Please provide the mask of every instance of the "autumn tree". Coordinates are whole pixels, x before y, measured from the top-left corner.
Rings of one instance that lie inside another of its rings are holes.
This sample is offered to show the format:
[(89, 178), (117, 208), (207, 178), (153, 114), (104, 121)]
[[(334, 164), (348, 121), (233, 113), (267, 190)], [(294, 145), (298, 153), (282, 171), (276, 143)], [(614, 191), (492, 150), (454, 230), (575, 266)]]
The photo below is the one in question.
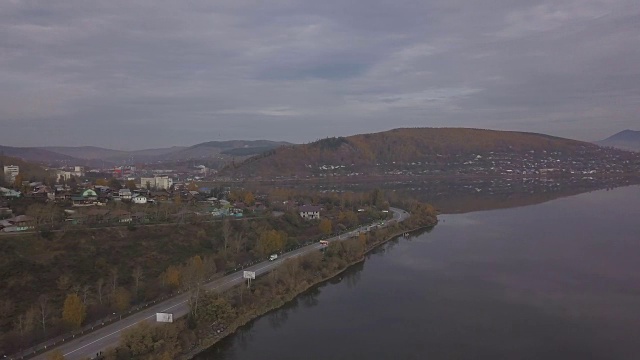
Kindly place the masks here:
[(248, 206), (252, 206), (255, 202), (255, 198), (252, 192), (248, 191), (244, 194), (243, 199), (244, 203)]
[(107, 186), (109, 185), (109, 181), (103, 178), (100, 178), (95, 180), (94, 184), (100, 186)]
[(121, 185), (120, 181), (115, 178), (111, 178), (109, 181), (109, 187), (115, 190), (120, 190), (122, 187), (122, 183)]
[(152, 325), (147, 322), (142, 322), (137, 325), (124, 331), (122, 335), (120, 345), (116, 350), (117, 355), (113, 358), (152, 359), (175, 359), (181, 348), (179, 340), (179, 335), (184, 329), (177, 324), (163, 325)]
[(196, 317), (197, 322), (205, 326), (209, 326), (220, 323), (224, 324), (235, 316), (235, 310), (226, 299), (213, 292), (205, 292), (202, 296), (200, 302), (200, 307)]
[(380, 189), (376, 188), (370, 192), (370, 203), (371, 205), (379, 208), (383, 206), (384, 202), (384, 195), (383, 193)]
[(81, 299), (78, 295), (74, 294), (68, 294), (64, 302), (63, 309), (62, 318), (65, 323), (73, 328), (79, 328), (84, 320), (86, 316), (86, 308)]
[(351, 211), (343, 211), (345, 212), (340, 212), (338, 216), (338, 222), (346, 226), (346, 227), (350, 227), (354, 226), (358, 224), (358, 218), (355, 212)]
[(181, 275), (180, 271), (177, 267), (173, 266), (168, 266), (170, 267), (166, 270), (165, 275), (166, 284), (171, 287), (175, 289), (179, 287), (181, 283)]
[(136, 184), (134, 180), (127, 180), (125, 186), (128, 189), (132, 191), (135, 191), (137, 188)]
[(122, 287), (118, 287), (115, 292), (113, 301), (113, 305), (116, 310), (120, 312), (126, 311), (129, 307), (131, 303), (131, 295), (126, 289)]
[(22, 182), (24, 181), (24, 177), (22, 174), (18, 174), (14, 179), (14, 183), (13, 184), (14, 188), (19, 190), (23, 190)]
[(258, 240), (257, 249), (260, 255), (263, 256), (282, 250), (286, 242), (287, 237), (285, 232), (273, 230), (269, 230), (263, 232)]
[(325, 218), (321, 220), (318, 226), (320, 231), (324, 234), (327, 235), (331, 234), (332, 230), (332, 224), (331, 220)]

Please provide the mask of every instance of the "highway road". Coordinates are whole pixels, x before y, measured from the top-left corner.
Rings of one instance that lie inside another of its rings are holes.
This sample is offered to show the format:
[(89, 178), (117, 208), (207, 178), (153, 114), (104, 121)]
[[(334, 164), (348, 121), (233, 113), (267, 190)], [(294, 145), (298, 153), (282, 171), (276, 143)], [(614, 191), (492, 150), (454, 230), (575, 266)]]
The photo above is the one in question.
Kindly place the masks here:
[[(93, 332), (74, 339), (32, 358), (39, 360), (46, 360), (48, 355), (56, 349), (60, 350), (67, 360), (93, 359), (100, 352), (116, 346), (120, 340), (120, 336), (123, 331), (144, 321), (155, 322), (156, 312), (174, 313), (174, 318), (185, 316), (189, 310), (188, 301), (189, 293), (183, 293), (113, 323)], [(255, 271), (257, 276), (267, 273), (281, 264), (287, 259), (296, 257), (314, 251), (318, 251), (323, 245), (315, 243), (280, 255), (276, 261), (265, 261), (226, 276), (217, 280), (203, 285), (204, 289), (214, 291), (223, 291), (244, 281), (243, 276), (243, 271)], [(326, 240), (337, 241), (352, 237), (369, 230), (369, 226), (363, 226), (346, 233)], [(401, 209), (391, 208), (393, 219), (399, 222), (406, 220), (410, 214)], [(388, 220), (378, 227), (388, 226)]]

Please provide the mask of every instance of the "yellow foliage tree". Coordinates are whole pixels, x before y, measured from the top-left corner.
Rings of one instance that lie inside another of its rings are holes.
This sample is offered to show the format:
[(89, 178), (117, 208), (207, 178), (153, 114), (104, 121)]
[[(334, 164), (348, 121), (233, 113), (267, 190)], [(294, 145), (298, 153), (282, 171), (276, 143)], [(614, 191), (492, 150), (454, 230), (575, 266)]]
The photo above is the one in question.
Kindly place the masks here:
[(263, 256), (276, 252), (280, 251), (284, 247), (286, 240), (286, 235), (284, 232), (273, 230), (269, 230), (262, 233), (258, 241), (257, 248), (258, 252)]
[(332, 224), (331, 220), (325, 218), (321, 220), (319, 225), (319, 229), (323, 234), (328, 235), (332, 232)]
[(244, 199), (243, 197), (244, 202), (247, 206), (251, 206), (255, 203), (255, 199), (253, 194), (249, 191), (244, 194)]
[(167, 270), (165, 275), (166, 277), (166, 281), (169, 286), (174, 288), (178, 288), (179, 287), (181, 283), (180, 279), (181, 275), (180, 271), (177, 267), (173, 266), (170, 266)]
[(86, 316), (86, 308), (81, 299), (78, 295), (74, 294), (69, 294), (64, 301), (62, 318), (64, 322), (74, 328), (79, 328), (84, 320)]
[(131, 298), (130, 294), (126, 289), (122, 287), (118, 287), (115, 292), (113, 302), (115, 309), (121, 312), (126, 311), (129, 307), (131, 302)]

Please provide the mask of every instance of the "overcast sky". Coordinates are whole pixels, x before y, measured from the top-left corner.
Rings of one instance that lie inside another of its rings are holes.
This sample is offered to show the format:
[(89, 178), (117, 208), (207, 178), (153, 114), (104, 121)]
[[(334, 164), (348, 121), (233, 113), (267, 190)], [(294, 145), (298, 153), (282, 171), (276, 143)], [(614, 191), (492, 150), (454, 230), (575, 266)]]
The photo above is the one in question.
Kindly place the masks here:
[(433, 127), (450, 126), (532, 131), (586, 140), (600, 139), (627, 128), (640, 130), (640, 7), (637, 0), (485, 0), (303, 0), (101, 1), (1, 0), (0, 5), (0, 144), (16, 146), (59, 145), (91, 145), (128, 149), (194, 144), (208, 140), (261, 139), (307, 142), (321, 138), (387, 130), (398, 127)]

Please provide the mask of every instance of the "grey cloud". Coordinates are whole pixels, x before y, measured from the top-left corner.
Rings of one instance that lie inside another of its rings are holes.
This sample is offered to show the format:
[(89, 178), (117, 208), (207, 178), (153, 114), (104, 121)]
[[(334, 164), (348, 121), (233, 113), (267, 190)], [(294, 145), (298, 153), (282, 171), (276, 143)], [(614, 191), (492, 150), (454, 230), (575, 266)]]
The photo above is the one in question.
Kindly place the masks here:
[(134, 148), (192, 144), (202, 141), (236, 138), (264, 138), (302, 142), (330, 136), (377, 131), (402, 126), (469, 126), (542, 132), (589, 140), (602, 138), (624, 128), (637, 127), (637, 105), (640, 100), (640, 38), (640, 8), (631, 0), (563, 0), (532, 3), (524, 0), (493, 0), (480, 3), (459, 0), (275, 1), (135, 1), (115, 0), (106, 2), (29, 0), (0, 2), (0, 123), (6, 125), (0, 135), (0, 145), (92, 145)]

